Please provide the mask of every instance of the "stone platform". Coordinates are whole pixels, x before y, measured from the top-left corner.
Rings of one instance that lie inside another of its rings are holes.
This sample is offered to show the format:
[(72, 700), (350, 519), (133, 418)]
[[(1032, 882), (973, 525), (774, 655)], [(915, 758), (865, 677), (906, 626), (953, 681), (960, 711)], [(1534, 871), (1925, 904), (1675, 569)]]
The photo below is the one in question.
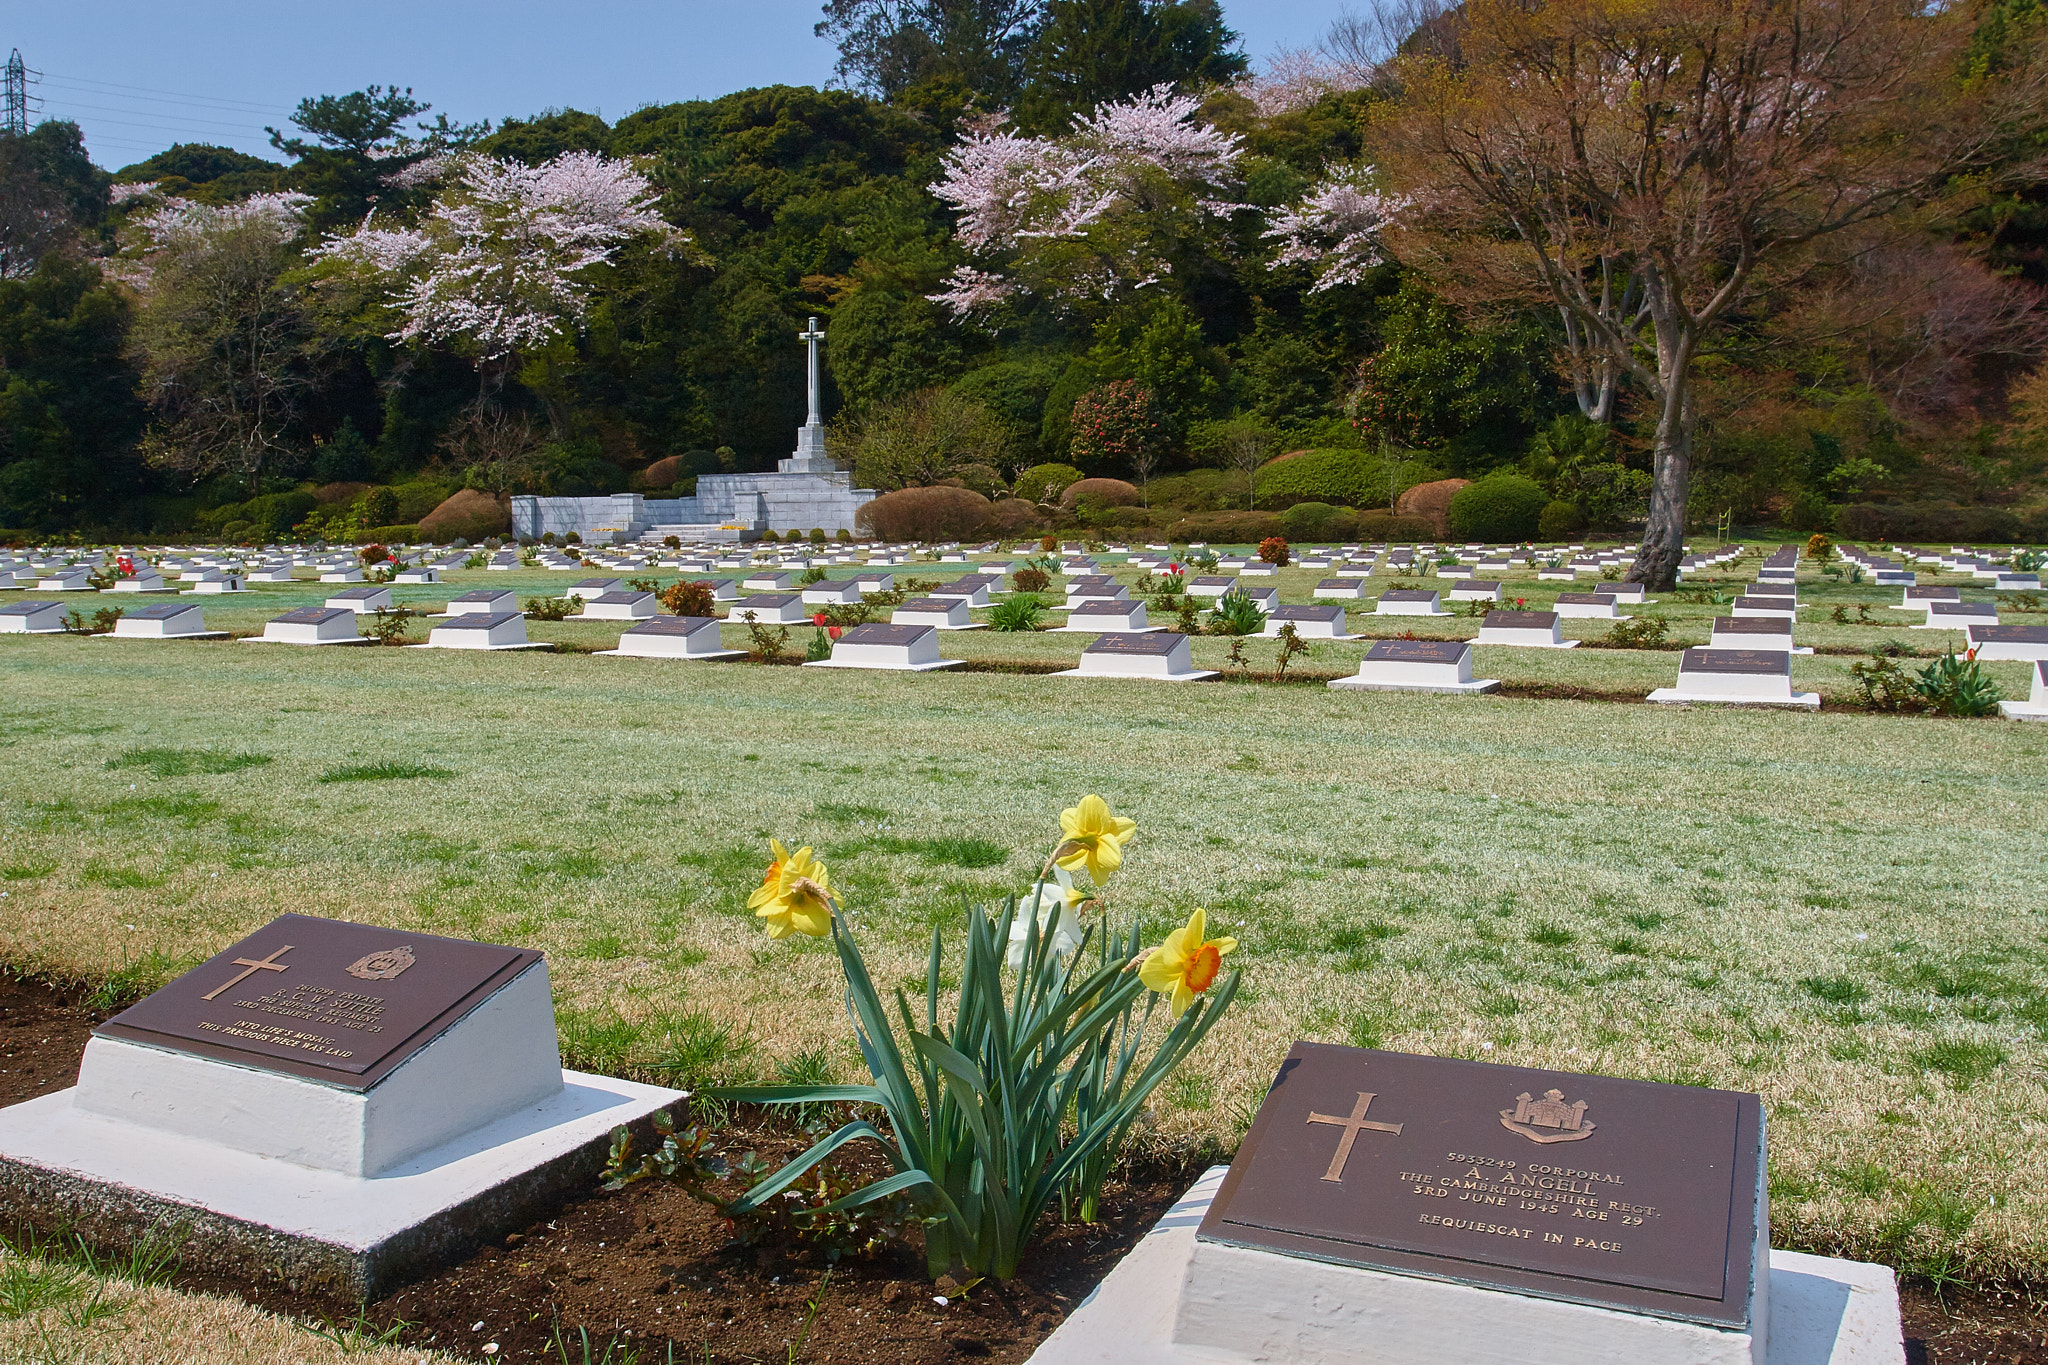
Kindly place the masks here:
[(681, 1098), (674, 1090), (564, 1070), (561, 1091), (367, 1179), (234, 1150), (198, 1138), (150, 1129), (139, 1142), (137, 1126), (78, 1108), (72, 1088), (0, 1110), (0, 1214), (10, 1225), (65, 1226), (99, 1247), (129, 1246), (154, 1229), (181, 1242), (183, 1268), (254, 1283), (277, 1284), (333, 1303), (359, 1303), (527, 1222), (559, 1192), (587, 1186), (604, 1163), (613, 1127), (634, 1123)]
[[(1257, 1360), (1278, 1365), (1451, 1365), (1528, 1365), (1555, 1360), (1587, 1365), (1639, 1365), (1638, 1359), (1601, 1349), (1599, 1327), (1612, 1310), (1528, 1301), (1560, 1312), (1562, 1332), (1550, 1343), (1526, 1338), (1499, 1350), (1483, 1344), (1487, 1298), (1524, 1296), (1364, 1271), (1349, 1272), (1382, 1284), (1383, 1294), (1344, 1304), (1320, 1295), (1291, 1309), (1272, 1295), (1238, 1308), (1273, 1344), (1253, 1357), (1178, 1344), (1173, 1337), (1197, 1232), (1228, 1167), (1210, 1169), (1029, 1359), (1029, 1365), (1216, 1365)], [(1772, 1250), (1770, 1254), (1770, 1321), (1765, 1365), (1902, 1365), (1906, 1362), (1895, 1277), (1888, 1267)], [(1402, 1330), (1391, 1294), (1416, 1285), (1472, 1296), (1470, 1302), (1427, 1319), (1422, 1334)], [(1327, 1326), (1339, 1347), (1315, 1344)]]

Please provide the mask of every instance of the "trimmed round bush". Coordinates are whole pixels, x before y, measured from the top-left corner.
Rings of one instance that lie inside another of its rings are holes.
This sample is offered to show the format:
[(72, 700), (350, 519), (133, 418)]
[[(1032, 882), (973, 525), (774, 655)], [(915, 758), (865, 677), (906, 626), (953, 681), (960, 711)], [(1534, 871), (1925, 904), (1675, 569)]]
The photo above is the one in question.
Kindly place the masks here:
[(1070, 465), (1053, 463), (1035, 466), (1025, 472), (1018, 480), (1013, 490), (1014, 496), (1029, 503), (1040, 504), (1056, 500), (1068, 487), (1084, 478), (1082, 471)]
[(1470, 481), (1461, 479), (1444, 479), (1412, 486), (1401, 493), (1395, 504), (1395, 516), (1427, 521), (1434, 529), (1429, 533), (1440, 537), (1447, 532), (1450, 504), (1459, 491), (1467, 487)]
[(1000, 538), (1019, 538), (1035, 535), (1041, 523), (1039, 511), (1030, 503), (1014, 497), (996, 500), (992, 505), (989, 523), (989, 533)]
[(1487, 541), (1519, 541), (1533, 538), (1538, 532), (1540, 518), (1550, 499), (1541, 486), (1524, 476), (1513, 474), (1494, 474), (1460, 488), (1451, 499), (1448, 511), (1448, 529), (1452, 535)]
[(360, 502), (364, 522), (375, 525), (387, 525), (397, 522), (399, 511), (399, 499), (391, 487), (373, 487), (364, 494)]
[(1141, 496), (1137, 487), (1123, 480), (1091, 477), (1069, 484), (1060, 497), (1060, 505), (1070, 509), (1078, 506), (1082, 497), (1093, 497), (1103, 506), (1134, 506), (1140, 504)]
[(1261, 467), (1254, 478), (1259, 503), (1277, 510), (1299, 502), (1316, 502), (1343, 507), (1380, 507), (1386, 504), (1388, 487), (1385, 465), (1377, 454), (1355, 449), (1312, 449), (1283, 456)]
[(864, 505), (857, 514), (857, 525), (873, 536), (889, 541), (960, 539), (976, 534), (988, 523), (992, 507), (988, 499), (965, 488), (934, 486), (906, 488), (887, 493)]
[(1548, 542), (1564, 541), (1584, 531), (1587, 523), (1585, 515), (1575, 503), (1562, 500), (1553, 500), (1542, 509), (1538, 521), (1538, 539)]
[(1308, 501), (1293, 504), (1280, 514), (1282, 532), (1291, 543), (1350, 540), (1358, 537), (1361, 515), (1351, 508), (1334, 506), (1324, 502)]
[(421, 537), (437, 541), (446, 541), (461, 538), (474, 542), (511, 531), (509, 510), (488, 493), (473, 489), (462, 489), (449, 497), (419, 521)]

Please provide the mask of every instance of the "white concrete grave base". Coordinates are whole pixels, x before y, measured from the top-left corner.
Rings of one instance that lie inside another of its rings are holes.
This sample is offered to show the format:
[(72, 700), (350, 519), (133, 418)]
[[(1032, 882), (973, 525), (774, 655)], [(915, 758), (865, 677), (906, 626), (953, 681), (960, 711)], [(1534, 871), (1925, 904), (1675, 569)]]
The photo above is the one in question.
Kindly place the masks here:
[(160, 1133), (173, 1133), (218, 1147), (356, 1177), (376, 1177), (424, 1151), (548, 1098), (561, 1090), (560, 1061), (546, 965), (537, 961), (364, 1092), (263, 1068), (247, 1066), (98, 1035), (88, 1041), (71, 1103), (76, 1110), (122, 1120), (149, 1143)]
[[(1236, 1332), (1271, 1340), (1267, 1347), (1218, 1348), (1175, 1338), (1191, 1307), (1184, 1297), (1192, 1277), (1196, 1230), (1228, 1168), (1213, 1167), (1029, 1358), (1030, 1365), (1703, 1365), (1721, 1358), (1709, 1350), (1713, 1337), (1741, 1338), (1741, 1355), (1759, 1365), (1904, 1365), (1903, 1337), (1894, 1274), (1885, 1267), (1770, 1250), (1768, 1340), (1764, 1351), (1751, 1355), (1747, 1336), (1521, 1295), (1205, 1244), (1204, 1257), (1218, 1250), (1280, 1263), (1267, 1275), (1247, 1266), (1235, 1286), (1217, 1281)], [(1669, 1335), (1672, 1351), (1619, 1339), (1613, 1319), (1687, 1330), (1699, 1335), (1687, 1348), (1684, 1330)], [(1403, 1301), (1410, 1292), (1437, 1297), (1421, 1308)], [(1535, 1322), (1537, 1316), (1555, 1317), (1548, 1330)]]
[(964, 661), (939, 658), (935, 627), (925, 626), (920, 635), (906, 643), (864, 643), (855, 632), (866, 628), (855, 628), (833, 644), (831, 656), (825, 660), (808, 661), (801, 666), (811, 668), (846, 668), (891, 671), (935, 671), (954, 668)]
[(0, 1110), (0, 1206), (14, 1216), (57, 1220), (92, 1244), (120, 1248), (167, 1227), (183, 1235), (183, 1267), (256, 1283), (277, 1283), (330, 1300), (359, 1303), (526, 1223), (562, 1191), (587, 1188), (604, 1161), (612, 1128), (636, 1123), (681, 1098), (679, 1091), (563, 1070), (555, 1092), (368, 1178), (235, 1150), (203, 1139), (149, 1129), (78, 1107), (76, 1090), (61, 1091)]
[(2029, 698), (2025, 701), (2000, 701), (1999, 707), (2002, 717), (2017, 721), (2048, 721), (2048, 661), (2037, 660), (2034, 664)]
[(261, 636), (242, 637), (240, 643), (274, 643), (304, 646), (359, 646), (375, 644), (375, 639), (358, 634), (355, 613), (340, 609), (321, 612), (319, 619), (295, 621), (275, 619), (267, 623)]

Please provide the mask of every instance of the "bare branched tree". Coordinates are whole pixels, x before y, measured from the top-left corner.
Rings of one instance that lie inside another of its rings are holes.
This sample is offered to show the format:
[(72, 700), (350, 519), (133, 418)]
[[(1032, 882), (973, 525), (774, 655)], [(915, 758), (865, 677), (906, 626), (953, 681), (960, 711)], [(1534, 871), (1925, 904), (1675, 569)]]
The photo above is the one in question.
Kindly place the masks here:
[(1511, 279), (1569, 319), (1566, 347), (1596, 411), (1619, 375), (1640, 388), (1656, 417), (1650, 514), (1630, 579), (1668, 589), (1682, 553), (1696, 412), (1691, 377), (1703, 345), (1774, 272), (1794, 270), (1821, 239), (1883, 219), (1949, 188), (1959, 176), (1994, 163), (2017, 129), (2040, 128), (2045, 105), (2041, 68), (2023, 64), (1977, 81), (1961, 79), (1970, 16), (1960, 7), (1928, 7), (1888, 0), (1548, 0), (1469, 0), (1458, 13), (1455, 61), (1410, 41), (1388, 65), (1399, 92), (1378, 128), (1388, 176), (1413, 205), (1388, 238), (1398, 256), (1438, 263), (1441, 277)]

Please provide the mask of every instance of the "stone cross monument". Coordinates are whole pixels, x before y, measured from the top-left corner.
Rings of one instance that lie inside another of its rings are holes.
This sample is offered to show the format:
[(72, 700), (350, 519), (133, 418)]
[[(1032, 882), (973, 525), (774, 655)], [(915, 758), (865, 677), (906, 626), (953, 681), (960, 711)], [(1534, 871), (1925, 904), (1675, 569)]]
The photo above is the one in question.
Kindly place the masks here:
[(825, 337), (816, 317), (809, 317), (807, 329), (797, 338), (808, 345), (808, 418), (800, 433), (793, 457), (779, 461), (778, 469), (785, 473), (835, 473), (839, 468), (826, 454), (825, 430), (821, 416), (821, 384), (819, 344)]

